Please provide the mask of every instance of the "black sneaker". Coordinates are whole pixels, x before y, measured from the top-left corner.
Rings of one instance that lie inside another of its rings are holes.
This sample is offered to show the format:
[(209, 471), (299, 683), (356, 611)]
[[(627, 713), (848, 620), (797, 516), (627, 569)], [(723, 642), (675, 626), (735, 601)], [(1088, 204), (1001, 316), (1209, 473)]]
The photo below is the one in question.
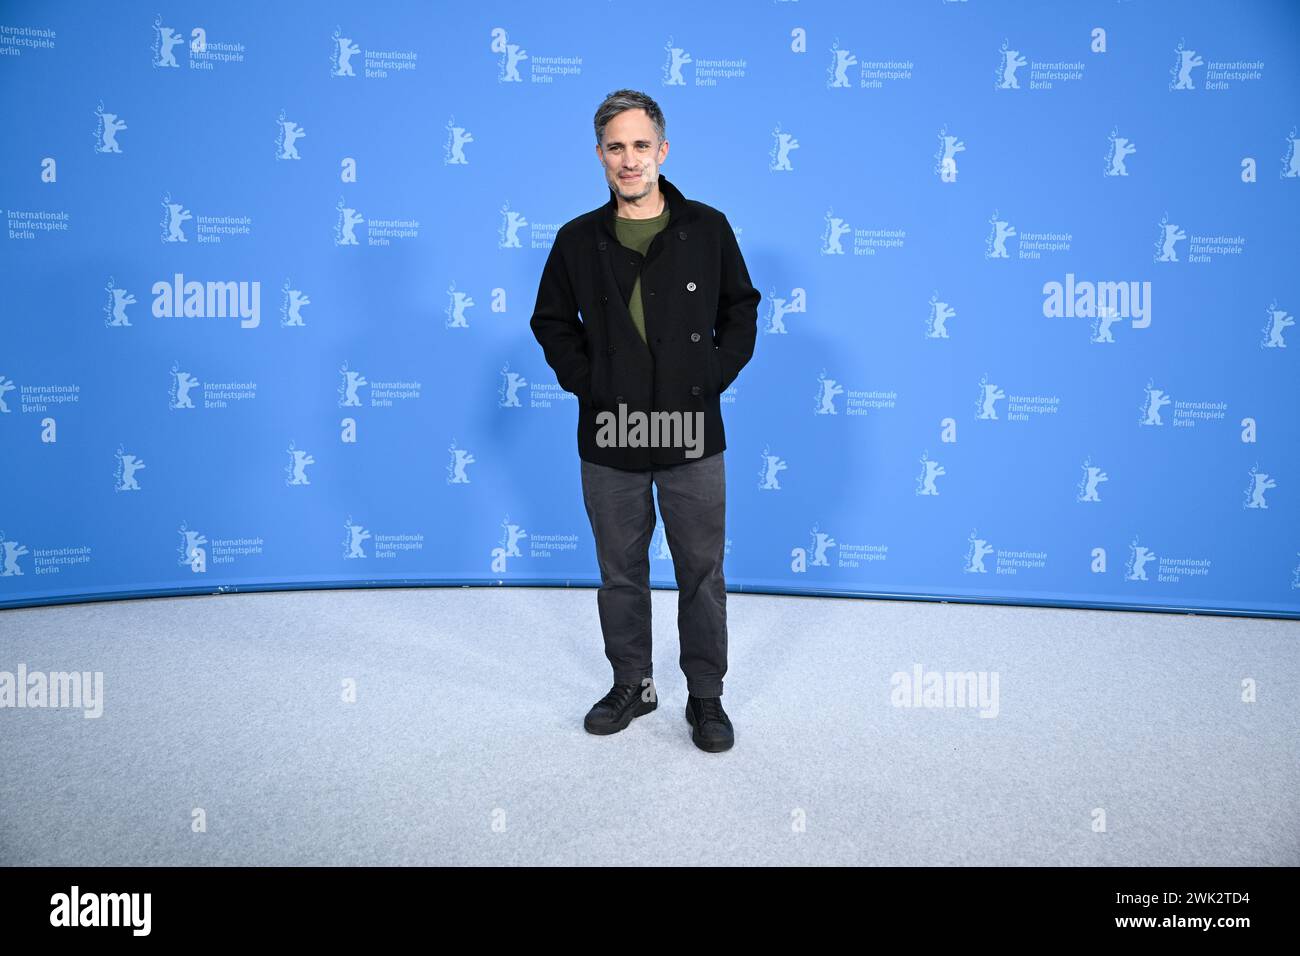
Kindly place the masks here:
[(731, 722), (722, 706), (720, 697), (699, 698), (689, 695), (686, 710), (686, 718), (692, 727), (692, 740), (700, 749), (710, 752), (720, 752), (730, 749), (734, 743), (734, 730)]
[(613, 734), (626, 728), (634, 718), (650, 713), (657, 708), (657, 698), (652, 678), (644, 678), (640, 685), (616, 683), (606, 695), (591, 708), (584, 721), (584, 727), (589, 733), (603, 735)]

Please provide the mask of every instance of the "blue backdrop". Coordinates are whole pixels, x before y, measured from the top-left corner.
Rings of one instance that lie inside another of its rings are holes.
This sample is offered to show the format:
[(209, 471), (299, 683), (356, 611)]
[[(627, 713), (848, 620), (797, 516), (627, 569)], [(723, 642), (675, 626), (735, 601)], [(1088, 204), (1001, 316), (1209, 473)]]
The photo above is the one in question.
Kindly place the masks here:
[[(5, 219), (0, 357), (0, 606), (104, 596), (364, 583), (597, 583), (598, 571), (580, 489), (573, 396), (560, 390), (528, 326), (542, 264), (559, 225), (609, 198), (594, 148), (593, 111), (617, 87), (644, 89), (665, 109), (670, 152), (662, 171), (687, 194), (726, 211), (763, 298), (755, 356), (722, 400), (728, 435), (728, 586), (733, 590), (934, 596), (973, 600), (1300, 615), (1300, 336), (1296, 336), (1300, 3), (711, 2), (433, 3), (40, 3), (0, 2), (0, 203)], [(674, 581), (661, 524), (652, 544), (654, 582)]]

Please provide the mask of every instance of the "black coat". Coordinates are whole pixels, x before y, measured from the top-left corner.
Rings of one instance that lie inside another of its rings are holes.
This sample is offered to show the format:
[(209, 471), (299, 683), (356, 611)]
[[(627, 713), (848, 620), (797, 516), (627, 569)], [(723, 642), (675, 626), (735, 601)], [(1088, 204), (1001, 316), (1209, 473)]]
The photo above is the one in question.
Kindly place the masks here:
[[(709, 205), (685, 198), (661, 173), (658, 183), (670, 211), (666, 227), (655, 236), (644, 256), (618, 243), (614, 223), (618, 204), (612, 187), (607, 203), (564, 224), (557, 233), (543, 271), (530, 325), (561, 387), (577, 396), (579, 411), (577, 439), (581, 459), (633, 471), (692, 461), (684, 447), (602, 447), (596, 440), (598, 412), (618, 413), (621, 402), (631, 411), (704, 412), (702, 458), (726, 449), (719, 397), (753, 356), (760, 292), (753, 287), (733, 231), (725, 215)], [(628, 305), (638, 273), (647, 342), (637, 332)]]

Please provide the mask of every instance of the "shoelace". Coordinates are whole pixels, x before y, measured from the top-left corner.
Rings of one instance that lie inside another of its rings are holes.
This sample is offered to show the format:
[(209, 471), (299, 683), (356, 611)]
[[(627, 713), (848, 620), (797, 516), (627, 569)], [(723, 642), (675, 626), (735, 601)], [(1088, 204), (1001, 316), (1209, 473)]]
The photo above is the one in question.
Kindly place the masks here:
[(622, 703), (626, 696), (629, 690), (635, 690), (635, 686), (626, 684), (615, 684), (611, 689), (599, 703), (598, 706), (605, 706), (616, 707)]
[(713, 697), (709, 698), (699, 698), (701, 706), (702, 721), (711, 721), (724, 722), (726, 718), (721, 703), (720, 697)]

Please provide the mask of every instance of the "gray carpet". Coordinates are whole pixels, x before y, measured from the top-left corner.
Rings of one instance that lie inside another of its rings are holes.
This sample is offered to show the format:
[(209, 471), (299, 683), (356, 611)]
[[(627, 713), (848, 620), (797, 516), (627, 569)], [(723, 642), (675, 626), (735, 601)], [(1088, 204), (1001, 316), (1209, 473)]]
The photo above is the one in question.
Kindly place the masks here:
[[(675, 631), (676, 591), (654, 591), (656, 681), (661, 707), (612, 737), (587, 735), (581, 717), (609, 687), (593, 589), (492, 588), (304, 591), (110, 602), (0, 611), (0, 671), (102, 671), (103, 716), (52, 708), (0, 709), (0, 864), (799, 864), (1300, 865), (1300, 622), (1142, 613), (734, 594), (728, 600), (730, 657), (724, 701), (736, 727), (736, 747), (723, 755), (702, 753), (690, 742)], [(891, 674), (923, 670), (997, 673), (996, 716), (982, 718), (978, 707), (900, 707), (891, 702)], [(356, 680), (357, 701), (342, 701), (343, 680)], [(1256, 702), (1241, 701), (1245, 678), (1257, 685)], [(194, 808), (204, 812), (207, 832), (192, 832)]]

